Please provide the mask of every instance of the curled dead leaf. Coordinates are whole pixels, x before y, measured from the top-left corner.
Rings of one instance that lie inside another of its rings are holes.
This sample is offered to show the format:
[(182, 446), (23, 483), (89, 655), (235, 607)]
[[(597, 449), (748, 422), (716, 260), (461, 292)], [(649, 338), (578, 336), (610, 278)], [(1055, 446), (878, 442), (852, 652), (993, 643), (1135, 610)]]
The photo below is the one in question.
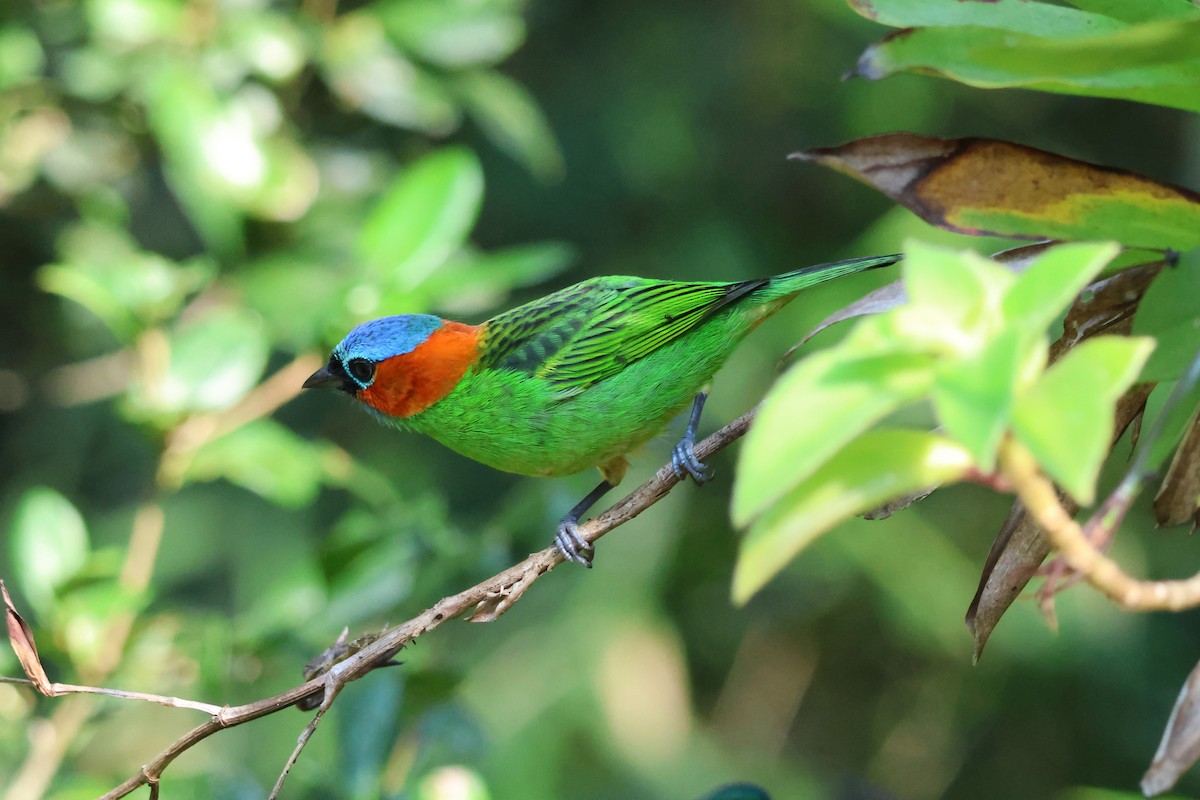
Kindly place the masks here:
[(1161, 742), (1150, 766), (1142, 779), (1141, 788), (1144, 794), (1149, 797), (1163, 793), (1172, 788), (1183, 773), (1200, 759), (1200, 663), (1186, 679), (1165, 727)]
[(5, 608), (8, 635), (10, 643), (18, 658), (26, 675), (33, 683), (39, 692), (47, 696), (53, 696), (52, 685), (40, 661), (32, 630), (17, 611), (4, 583), (0, 579), (0, 592)]
[(1157, 522), (1161, 525), (1174, 525), (1190, 523), (1194, 529), (1200, 522), (1200, 424), (1200, 410), (1196, 411), (1188, 425), (1187, 431), (1175, 452), (1153, 505)]

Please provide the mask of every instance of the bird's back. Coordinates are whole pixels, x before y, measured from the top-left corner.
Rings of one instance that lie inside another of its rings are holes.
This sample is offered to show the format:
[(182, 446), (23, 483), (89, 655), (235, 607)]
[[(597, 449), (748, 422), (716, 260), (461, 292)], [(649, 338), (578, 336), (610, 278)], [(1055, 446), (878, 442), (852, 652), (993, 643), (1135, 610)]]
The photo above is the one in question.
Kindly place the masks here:
[(498, 315), (482, 326), (479, 360), (450, 394), (404, 424), (430, 435), (471, 458), (503, 470), (525, 474), (562, 475), (615, 461), (660, 431), (714, 375), (748, 332), (806, 287), (840, 275), (894, 262), (893, 256), (806, 268), (771, 278), (737, 282), (675, 282), (619, 276), (592, 278)]

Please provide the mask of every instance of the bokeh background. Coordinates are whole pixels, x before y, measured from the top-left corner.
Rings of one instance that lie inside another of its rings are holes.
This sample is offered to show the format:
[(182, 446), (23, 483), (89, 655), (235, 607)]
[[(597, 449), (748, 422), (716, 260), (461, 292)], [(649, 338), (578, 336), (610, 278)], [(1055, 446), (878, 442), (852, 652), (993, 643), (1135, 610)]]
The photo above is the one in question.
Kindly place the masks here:
[[(348, 627), (353, 635), (399, 621), (547, 544), (556, 519), (595, 482), (592, 474), (552, 482), (497, 474), (417, 437), (386, 431), (340, 396), (297, 394), (298, 383), (354, 322), (388, 313), (427, 310), (470, 321), (590, 275), (623, 273), (677, 279), (747, 279), (833, 258), (898, 251), (910, 235), (989, 251), (1002, 244), (937, 233), (863, 186), (785, 155), (889, 130), (1005, 138), (1200, 189), (1200, 125), (1181, 111), (1018, 91), (983, 92), (925, 76), (841, 81), (866, 45), (887, 33), (837, 0), (716, 2), (537, 0), (303, 0), (16, 0), (0, 9), (0, 571), (34, 630), (52, 678), (234, 704), (270, 695), (299, 682), (301, 666)], [(1024, 601), (1005, 618), (976, 667), (962, 618), (1008, 500), (977, 487), (952, 488), (884, 522), (855, 521), (827, 535), (744, 609), (727, 600), (737, 537), (726, 518), (735, 447), (713, 460), (719, 478), (702, 489), (687, 485), (603, 541), (594, 570), (556, 569), (495, 625), (448, 624), (404, 652), (405, 663), (349, 686), (291, 774), (285, 796), (312, 798), (693, 798), (728, 780), (754, 780), (778, 798), (1131, 798), (1182, 680), (1197, 659), (1196, 614), (1131, 616), (1079, 588), (1059, 598), (1057, 633)], [(191, 712), (103, 700), (37, 698), (28, 689), (0, 683), (0, 782), (5, 798), (92, 797), (114, 786), (199, 719)], [(274, 781), (306, 719), (290, 711), (215, 736), (169, 768), (162, 789), (170, 798), (261, 798)], [(719, 376), (705, 416), (709, 430), (756, 403), (772, 381), (780, 354), (827, 313), (890, 278), (874, 272), (815, 289), (761, 329)], [(1116, 553), (1136, 570), (1168, 574), (1197, 561), (1185, 535), (1152, 531), (1144, 513), (1129, 522)], [(679, 424), (635, 457), (628, 488), (666, 460)], [(19, 675), (15, 656), (0, 649), (0, 675)]]

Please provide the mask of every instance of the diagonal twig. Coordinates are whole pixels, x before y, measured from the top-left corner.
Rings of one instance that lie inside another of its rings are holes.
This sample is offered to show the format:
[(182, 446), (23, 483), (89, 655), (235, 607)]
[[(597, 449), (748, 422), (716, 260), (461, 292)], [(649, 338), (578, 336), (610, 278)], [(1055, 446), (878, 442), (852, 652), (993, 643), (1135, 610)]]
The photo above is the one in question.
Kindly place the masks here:
[[(502, 615), (541, 576), (565, 560), (559, 550), (553, 546), (532, 554), (519, 563), (459, 593), (444, 598), (415, 617), (380, 634), (374, 641), (333, 666), (328, 672), (277, 695), (241, 706), (225, 707), (207, 721), (184, 734), (100, 800), (119, 800), (142, 786), (149, 786), (153, 797), (157, 795), (159, 781), (165, 769), (184, 752), (215, 733), (278, 712), (310, 697), (322, 696), (321, 707), (326, 709), (343, 686), (390, 662), (393, 656), (414, 639), (475, 608), (471, 621), (491, 621)], [(578, 534), (589, 543), (634, 518), (663, 498), (679, 481), (670, 463), (660, 468), (650, 479), (598, 516), (580, 525)], [(759, 410), (757, 406), (694, 446), (697, 457), (703, 460), (745, 435)], [(277, 783), (276, 792), (316, 725), (316, 719), (307, 726)]]

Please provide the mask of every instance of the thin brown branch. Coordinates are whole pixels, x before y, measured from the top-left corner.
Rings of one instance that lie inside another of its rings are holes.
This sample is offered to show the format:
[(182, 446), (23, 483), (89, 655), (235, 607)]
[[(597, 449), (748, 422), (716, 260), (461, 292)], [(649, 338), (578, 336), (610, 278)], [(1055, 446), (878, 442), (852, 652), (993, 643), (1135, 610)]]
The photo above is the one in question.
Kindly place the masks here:
[(324, 719), (324, 714), (332, 705), (343, 684), (338, 684), (325, 692), (323, 699), (312, 718), (302, 731), (293, 750), (283, 768), (267, 800), (277, 800), (287, 777), (308, 742), (311, 738), (320, 722)]
[[(191, 709), (214, 715), (220, 713), (222, 706), (170, 696), (165, 696), (100, 687), (58, 683), (50, 683), (44, 694), (50, 697), (59, 697), (74, 694), (102, 695), (119, 699), (152, 703), (169, 707)], [(14, 678), (0, 676), (0, 682), (26, 686), (37, 689), (37, 684), (30, 679)]]
[(1003, 446), (1001, 452), (1001, 468), (1013, 483), (1019, 496), (1029, 511), (1046, 532), (1054, 547), (1071, 568), (1081, 573), (1089, 583), (1116, 602), (1128, 609), (1145, 611), (1160, 610), (1178, 611), (1200, 605), (1200, 574), (1181, 580), (1138, 580), (1127, 575), (1115, 561), (1107, 557), (1089, 541), (1082, 528), (1066, 511), (1060, 502), (1053, 483), (1041, 473), (1033, 456), (1024, 446), (1010, 438)]
[[(192, 415), (169, 434), (158, 467), (156, 482), (159, 492), (169, 493), (179, 488), (191, 457), (199, 446), (270, 413), (299, 393), (304, 378), (320, 365), (316, 355), (304, 353), (250, 391), (239, 403), (224, 411)], [(92, 698), (78, 697), (65, 701), (48, 720), (54, 734), (34, 738), (24, 761), (16, 773), (4, 800), (28, 800), (42, 796), (67, 750), (89, 716)], [(119, 580), (123, 590), (132, 595), (140, 594), (149, 585), (163, 532), (163, 513), (158, 502), (148, 502), (138, 509)], [(103, 637), (104, 647), (83, 677), (86, 683), (101, 684), (120, 661), (136, 618), (134, 612), (123, 612), (109, 622)], [(159, 329), (144, 331), (135, 349), (137, 368), (150, 392), (161, 390), (169, 358), (169, 342)], [(157, 778), (137, 785), (151, 785), (154, 794)], [(204, 704), (206, 712), (216, 707)]]
[[(327, 708), (343, 686), (388, 663), (397, 652), (421, 635), (476, 607), (472, 621), (491, 621), (502, 615), (538, 578), (562, 562), (564, 556), (554, 547), (549, 547), (494, 576), (452, 596), (445, 597), (415, 617), (379, 635), (377, 639), (333, 666), (328, 672), (278, 695), (241, 706), (223, 708), (209, 720), (186, 733), (147, 763), (140, 771), (103, 796), (100, 800), (119, 800), (142, 786), (150, 786), (155, 792), (163, 772), (176, 757), (218, 731), (243, 724), (289, 707), (306, 698), (323, 693), (322, 708)], [(585, 541), (594, 542), (613, 529), (631, 520), (663, 498), (680, 481), (669, 464), (659, 469), (650, 479), (598, 516), (580, 525), (579, 534)], [(746, 433), (758, 411), (756, 407), (697, 444), (694, 452), (702, 460), (723, 449)], [(280, 777), (278, 787), (315, 728), (311, 722), (301, 736), (293, 755)]]

